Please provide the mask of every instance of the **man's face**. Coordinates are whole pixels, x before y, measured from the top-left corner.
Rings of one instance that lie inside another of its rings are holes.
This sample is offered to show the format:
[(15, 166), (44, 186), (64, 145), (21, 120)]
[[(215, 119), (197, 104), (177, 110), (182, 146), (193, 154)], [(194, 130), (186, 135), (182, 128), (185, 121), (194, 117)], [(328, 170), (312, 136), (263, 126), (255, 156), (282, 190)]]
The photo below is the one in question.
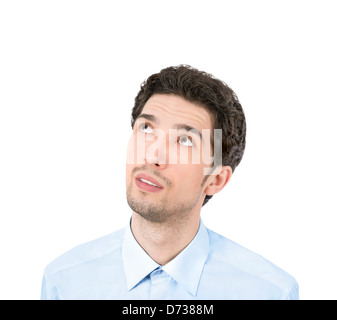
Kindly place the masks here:
[(135, 122), (132, 135), (128, 145), (128, 159), (126, 167), (126, 177), (127, 201), (132, 210), (148, 220), (154, 222), (181, 221), (193, 212), (200, 211), (205, 195), (204, 191), (208, 184), (208, 180), (204, 168), (211, 168), (212, 164), (206, 161), (202, 154), (203, 150), (212, 150), (209, 137), (201, 137), (197, 132), (202, 133), (208, 129), (210, 133), (212, 129), (212, 122), (209, 112), (202, 107), (175, 95), (161, 94), (155, 94), (146, 103), (140, 115)]

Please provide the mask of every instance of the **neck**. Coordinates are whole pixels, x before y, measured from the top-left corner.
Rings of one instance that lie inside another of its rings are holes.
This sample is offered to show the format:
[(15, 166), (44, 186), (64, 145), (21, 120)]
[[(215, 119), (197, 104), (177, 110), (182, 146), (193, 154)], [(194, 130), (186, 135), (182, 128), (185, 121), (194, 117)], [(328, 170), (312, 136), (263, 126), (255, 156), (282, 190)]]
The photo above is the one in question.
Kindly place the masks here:
[(193, 239), (198, 231), (200, 220), (200, 212), (183, 221), (176, 222), (154, 223), (143, 218), (138, 213), (132, 212), (131, 229), (135, 238), (140, 245), (154, 261), (161, 265), (164, 265), (170, 261), (180, 253)]

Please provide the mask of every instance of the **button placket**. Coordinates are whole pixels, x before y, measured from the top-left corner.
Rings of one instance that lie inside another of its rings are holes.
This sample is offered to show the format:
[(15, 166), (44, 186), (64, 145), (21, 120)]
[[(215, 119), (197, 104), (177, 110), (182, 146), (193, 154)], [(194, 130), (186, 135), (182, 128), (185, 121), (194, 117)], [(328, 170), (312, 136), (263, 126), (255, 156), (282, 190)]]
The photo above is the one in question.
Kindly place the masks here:
[(150, 276), (151, 282), (151, 299), (165, 299), (167, 296), (169, 285), (171, 279), (169, 275), (164, 271), (160, 268), (153, 271)]

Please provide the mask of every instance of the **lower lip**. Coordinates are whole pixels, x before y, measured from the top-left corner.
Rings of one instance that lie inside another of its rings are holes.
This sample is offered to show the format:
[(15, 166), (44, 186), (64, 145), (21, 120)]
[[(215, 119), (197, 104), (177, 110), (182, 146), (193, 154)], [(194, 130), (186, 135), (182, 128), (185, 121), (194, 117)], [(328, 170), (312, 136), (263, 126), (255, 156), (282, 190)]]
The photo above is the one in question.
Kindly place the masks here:
[(164, 188), (159, 188), (148, 184), (141, 181), (142, 180), (136, 179), (135, 178), (135, 182), (137, 186), (141, 189), (145, 191), (152, 192), (158, 192), (162, 190)]

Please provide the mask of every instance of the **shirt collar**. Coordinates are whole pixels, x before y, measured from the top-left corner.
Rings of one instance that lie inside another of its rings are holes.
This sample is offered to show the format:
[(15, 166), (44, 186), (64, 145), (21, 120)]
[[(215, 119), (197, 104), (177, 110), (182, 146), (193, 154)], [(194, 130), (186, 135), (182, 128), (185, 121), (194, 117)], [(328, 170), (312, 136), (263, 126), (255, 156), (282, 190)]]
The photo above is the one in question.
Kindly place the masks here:
[(127, 289), (130, 290), (138, 284), (141, 280), (155, 269), (160, 266), (160, 265), (153, 260), (138, 243), (134, 237), (131, 230), (131, 219), (128, 227), (127, 227), (122, 247), (122, 256), (126, 278), (127, 285)]
[[(195, 296), (197, 292), (198, 287), (203, 268), (207, 258), (209, 250), (209, 245), (208, 232), (201, 219), (200, 220), (199, 228), (195, 237), (181, 253), (172, 260), (162, 267), (162, 269), (180, 284), (186, 291)], [(126, 231), (122, 249), (122, 255), (128, 290), (130, 290), (138, 284), (141, 280), (155, 269), (160, 267), (142, 248), (135, 239), (132, 233), (130, 223)]]

